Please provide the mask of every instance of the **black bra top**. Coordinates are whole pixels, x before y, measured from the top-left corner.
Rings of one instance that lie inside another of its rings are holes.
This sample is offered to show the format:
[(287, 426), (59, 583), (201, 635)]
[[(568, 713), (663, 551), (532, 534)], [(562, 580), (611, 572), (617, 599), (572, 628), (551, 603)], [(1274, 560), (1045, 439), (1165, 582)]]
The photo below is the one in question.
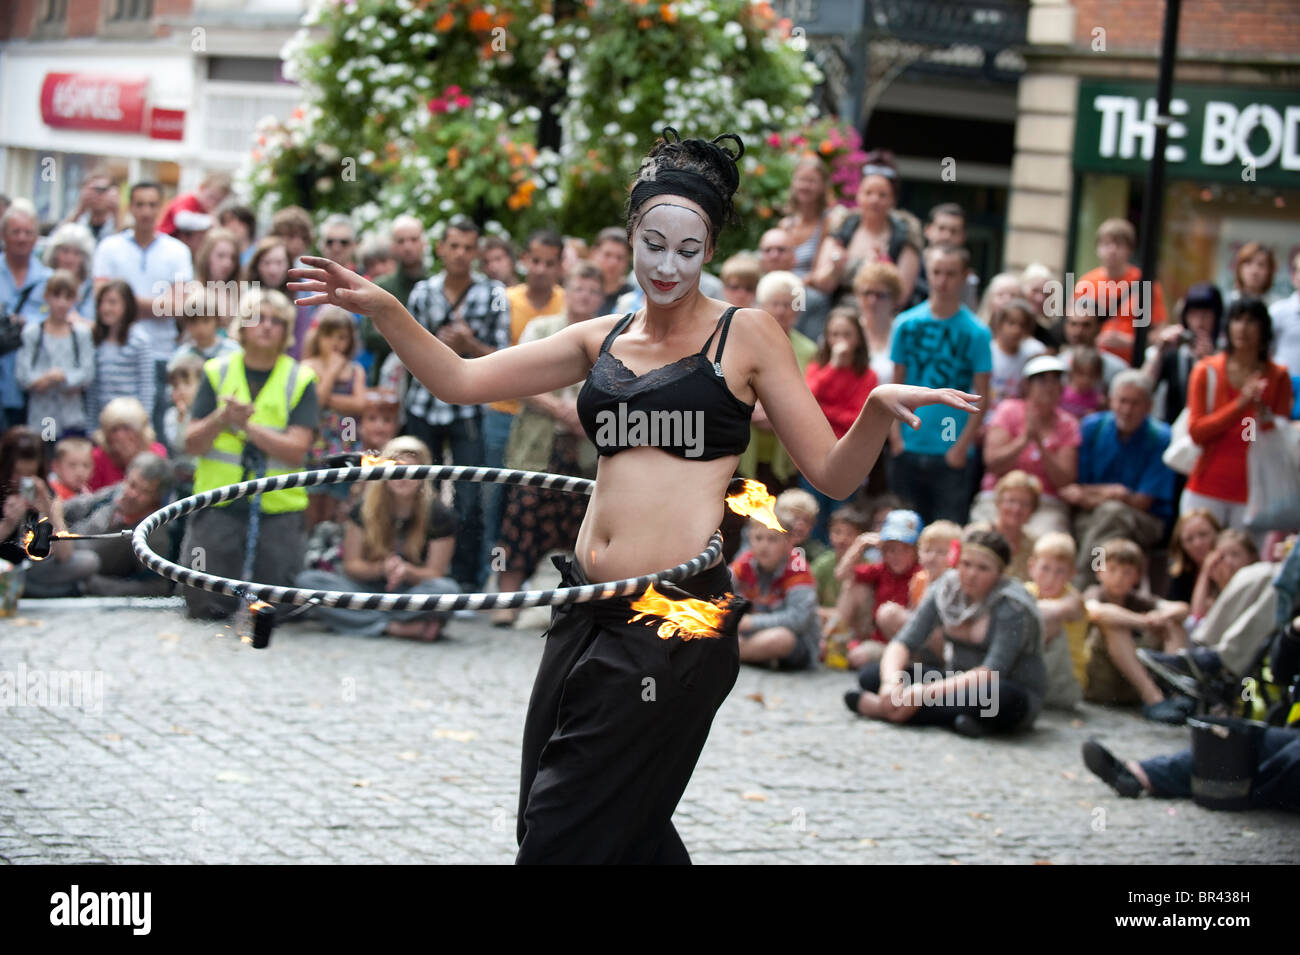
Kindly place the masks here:
[[(632, 447), (652, 446), (688, 460), (709, 460), (743, 453), (750, 441), (750, 420), (755, 406), (739, 400), (728, 387), (721, 371), (721, 358), (731, 318), (737, 307), (728, 308), (700, 351), (637, 376), (609, 351), (612, 341), (629, 326), (634, 313), (625, 314), (606, 338), (577, 399), (577, 412), (587, 435), (595, 445), (599, 455), (612, 455)], [(713, 360), (708, 359), (708, 347), (720, 328), (721, 333)]]

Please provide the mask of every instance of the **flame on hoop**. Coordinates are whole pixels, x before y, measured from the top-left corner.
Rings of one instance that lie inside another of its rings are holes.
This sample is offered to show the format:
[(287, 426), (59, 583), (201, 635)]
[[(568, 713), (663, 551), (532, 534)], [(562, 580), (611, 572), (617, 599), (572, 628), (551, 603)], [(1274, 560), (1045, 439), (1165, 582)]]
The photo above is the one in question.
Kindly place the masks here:
[[(44, 560), (48, 555), (48, 550), (46, 554), (36, 554), (32, 552), (31, 547), (36, 538), (38, 528), (42, 525), (49, 525), (48, 518), (41, 518), (36, 525), (30, 527), (24, 534), (22, 538), (22, 546), (29, 559), (36, 561)], [(51, 536), (64, 536), (60, 533)]]
[(734, 512), (743, 516), (752, 517), (773, 530), (785, 531), (777, 519), (774, 510), (776, 498), (769, 493), (764, 483), (751, 479), (744, 479), (742, 491), (725, 498), (727, 506)]
[(647, 616), (655, 616), (663, 618), (656, 632), (661, 639), (667, 639), (680, 632), (683, 640), (720, 636), (719, 629), (728, 611), (724, 603), (734, 596), (729, 593), (718, 599), (722, 604), (695, 598), (678, 601), (669, 598), (658, 592), (652, 584), (647, 586), (645, 593), (631, 604), (631, 609), (638, 611), (628, 622), (635, 622)]

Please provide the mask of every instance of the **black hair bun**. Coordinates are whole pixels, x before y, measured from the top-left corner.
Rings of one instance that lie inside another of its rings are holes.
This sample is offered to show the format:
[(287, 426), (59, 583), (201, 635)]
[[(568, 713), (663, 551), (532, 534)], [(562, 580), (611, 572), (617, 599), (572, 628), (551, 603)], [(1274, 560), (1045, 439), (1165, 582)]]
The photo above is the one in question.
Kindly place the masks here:
[[(740, 174), (738, 162), (745, 152), (743, 140), (736, 133), (724, 133), (710, 140), (696, 138), (682, 139), (675, 128), (666, 125), (662, 131), (662, 137), (648, 153), (643, 169), (663, 171), (674, 170), (694, 173), (703, 179), (717, 196), (716, 210), (711, 225), (711, 237), (716, 241), (718, 233), (735, 219), (732, 199), (739, 186)], [(629, 195), (628, 214), (630, 235), (633, 215), (635, 211)], [(727, 143), (734, 143), (734, 151), (726, 147)]]

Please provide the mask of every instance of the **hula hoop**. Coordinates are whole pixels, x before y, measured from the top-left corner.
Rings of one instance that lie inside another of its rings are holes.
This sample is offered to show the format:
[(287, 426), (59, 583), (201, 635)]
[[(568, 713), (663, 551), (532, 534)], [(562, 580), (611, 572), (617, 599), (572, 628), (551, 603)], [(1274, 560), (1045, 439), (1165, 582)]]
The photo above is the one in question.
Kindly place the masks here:
[(642, 591), (651, 584), (677, 581), (692, 576), (710, 565), (722, 552), (722, 534), (715, 530), (705, 550), (691, 560), (659, 572), (621, 580), (563, 588), (483, 594), (403, 594), (326, 591), (272, 586), (213, 575), (170, 562), (149, 549), (148, 536), (157, 528), (194, 511), (261, 492), (322, 485), (400, 479), (437, 479), (528, 486), (590, 495), (596, 486), (592, 480), (530, 471), (478, 467), (390, 464), (329, 468), (279, 475), (217, 488), (180, 500), (155, 511), (139, 523), (131, 536), (131, 547), (142, 564), (157, 574), (195, 588), (251, 600), (295, 604), (317, 603), (342, 609), (400, 611), (446, 611), (564, 605), (612, 598)]

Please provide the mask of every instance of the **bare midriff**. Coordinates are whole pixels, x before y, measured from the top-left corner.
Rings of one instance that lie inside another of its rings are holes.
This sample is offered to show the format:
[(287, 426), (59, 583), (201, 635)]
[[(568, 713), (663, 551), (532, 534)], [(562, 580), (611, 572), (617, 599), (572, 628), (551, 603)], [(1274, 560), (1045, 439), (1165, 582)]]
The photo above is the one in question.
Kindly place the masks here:
[(656, 448), (639, 447), (600, 457), (595, 488), (577, 538), (575, 555), (589, 581), (597, 583), (658, 572), (688, 561), (702, 553), (724, 517), (726, 492), (739, 458), (734, 454), (706, 461), (685, 459)]

